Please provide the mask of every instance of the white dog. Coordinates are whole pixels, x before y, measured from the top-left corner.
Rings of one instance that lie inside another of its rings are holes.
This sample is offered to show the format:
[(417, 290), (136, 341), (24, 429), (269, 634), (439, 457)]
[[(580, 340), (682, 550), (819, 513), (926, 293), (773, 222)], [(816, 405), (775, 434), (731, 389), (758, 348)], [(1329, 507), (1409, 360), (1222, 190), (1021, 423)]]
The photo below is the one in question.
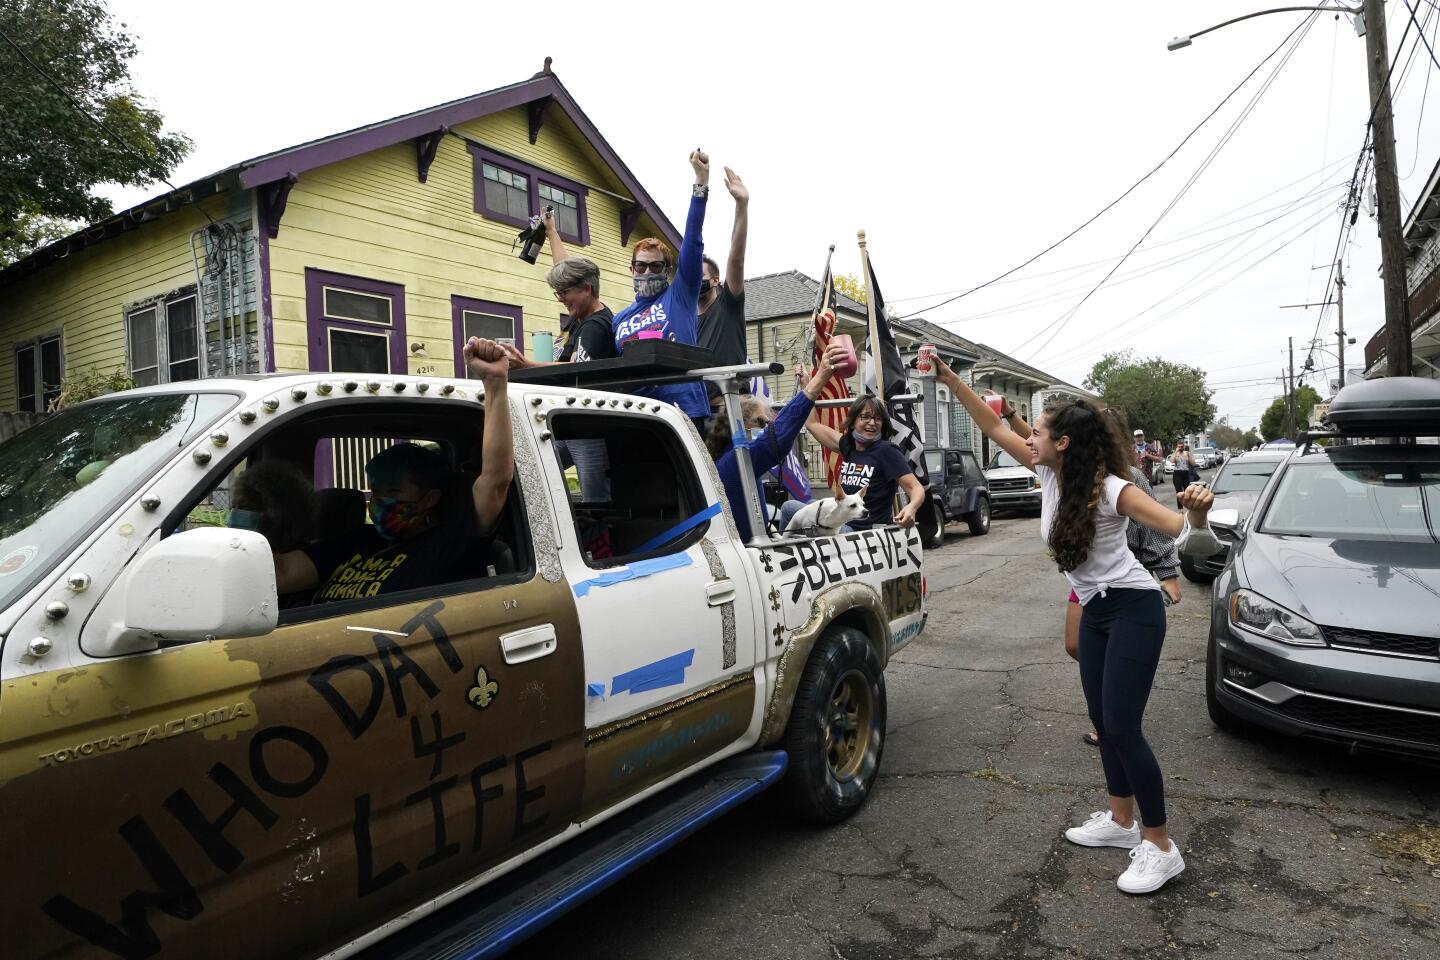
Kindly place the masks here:
[(807, 504), (792, 517), (785, 529), (787, 533), (806, 533), (814, 529), (814, 536), (833, 536), (839, 533), (842, 526), (865, 515), (863, 499), (860, 494), (851, 494), (841, 498), (817, 500)]

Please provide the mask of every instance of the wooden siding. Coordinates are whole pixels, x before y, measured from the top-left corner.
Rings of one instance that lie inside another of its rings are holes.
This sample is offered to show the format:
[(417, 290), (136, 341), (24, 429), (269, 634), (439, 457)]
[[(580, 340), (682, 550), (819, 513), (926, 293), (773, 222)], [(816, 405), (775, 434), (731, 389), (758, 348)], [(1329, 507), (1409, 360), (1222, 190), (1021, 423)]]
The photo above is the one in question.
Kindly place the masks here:
[[(512, 248), (517, 228), (487, 219), (474, 211), (474, 166), (465, 142), (454, 136), (441, 137), (426, 183), (418, 182), (414, 144), (400, 144), (305, 173), (291, 190), (278, 237), (270, 242), (270, 270), (276, 370), (308, 370), (305, 271), (310, 267), (404, 286), (407, 341), (425, 343), (425, 358), (408, 353), (410, 374), (452, 375), (455, 354), (451, 301), (452, 295), (516, 306), (523, 311), (524, 351), (530, 353), (529, 335), (539, 331), (558, 333), (561, 308), (544, 280), (554, 261), (548, 244), (535, 265), (524, 263)], [(542, 169), (588, 185), (614, 188), (610, 173), (596, 166), (589, 151), (555, 115), (548, 119), (535, 145), (529, 144), (526, 110), (517, 108), (455, 127), (458, 132)], [(592, 189), (587, 196), (590, 244), (566, 244), (570, 253), (592, 259), (601, 267), (601, 298), (615, 311), (632, 302), (628, 249), (620, 244), (621, 201)], [(655, 229), (643, 218), (631, 242)]]
[[(190, 234), (208, 224), (204, 215), (192, 205), (78, 252), (0, 290), (0, 341), (6, 348), (0, 359), (0, 411), (16, 410), (14, 344), (57, 330), (62, 331), (65, 376), (73, 376), (93, 370), (109, 372), (125, 366), (124, 315), (131, 306), (195, 284), (195, 275), (190, 246)], [(204, 200), (205, 210), (213, 217), (249, 215), (249, 193), (237, 192)]]

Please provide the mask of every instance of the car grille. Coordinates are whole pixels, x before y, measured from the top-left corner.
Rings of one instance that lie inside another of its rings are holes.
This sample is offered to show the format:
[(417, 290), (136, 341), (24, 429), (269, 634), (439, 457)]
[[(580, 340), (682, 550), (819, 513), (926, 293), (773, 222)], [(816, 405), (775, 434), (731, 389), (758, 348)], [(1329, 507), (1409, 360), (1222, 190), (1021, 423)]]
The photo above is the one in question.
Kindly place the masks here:
[(1363, 652), (1387, 654), (1428, 659), (1440, 659), (1440, 639), (1325, 626), (1323, 630), (1329, 644), (1333, 647)]
[(1031, 488), (1032, 482), (1029, 478), (1009, 478), (990, 481), (988, 485), (992, 492), (1016, 492), (1027, 491)]
[(1299, 721), (1361, 735), (1440, 746), (1440, 715), (1415, 713), (1358, 703), (1303, 695), (1297, 696), (1275, 708)]

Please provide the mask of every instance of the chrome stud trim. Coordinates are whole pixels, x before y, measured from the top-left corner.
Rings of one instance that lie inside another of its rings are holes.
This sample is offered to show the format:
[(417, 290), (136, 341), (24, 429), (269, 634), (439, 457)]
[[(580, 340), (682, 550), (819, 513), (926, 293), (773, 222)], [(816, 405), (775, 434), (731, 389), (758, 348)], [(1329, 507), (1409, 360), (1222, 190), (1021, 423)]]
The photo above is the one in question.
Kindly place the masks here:
[(421, 381), (416, 386), (417, 393), (424, 394), (429, 391), (430, 386), (429, 382)]
[(406, 383), (396, 381), (392, 386), (392, 391), (398, 394), (405, 391), (406, 387)]
[(445, 396), (449, 396), (454, 393), (455, 387), (451, 384), (442, 384), (440, 388), (440, 393)]
[(333, 390), (333, 386), (328, 382), (322, 382), (317, 385), (316, 390), (317, 395), (322, 396), (329, 396)]
[(160, 497), (154, 494), (149, 494), (141, 498), (140, 502), (143, 509), (148, 512), (153, 512), (161, 505), (161, 501)]
[(279, 398), (271, 397), (262, 401), (261, 406), (268, 413), (273, 413), (279, 408)]
[(46, 606), (45, 613), (47, 618), (53, 621), (57, 621), (66, 617), (69, 612), (69, 606), (64, 600), (53, 600)]
[(36, 637), (29, 641), (27, 648), (27, 653), (33, 657), (42, 657), (49, 653), (53, 646), (52, 642), (49, 638), (41, 637)]
[(244, 409), (238, 414), (238, 418), (242, 424), (248, 425), (253, 423), (257, 417), (256, 412), (252, 409)]
[(381, 386), (379, 382), (371, 380), (367, 382), (365, 386), (367, 391), (372, 394), (378, 393)]
[(67, 579), (67, 588), (74, 593), (83, 593), (89, 588), (91, 581), (90, 575), (83, 573), (73, 573)]
[(531, 405), (535, 407), (539, 407), (543, 402), (543, 398), (539, 396), (533, 396), (530, 401)]
[(358, 383), (353, 380), (347, 380), (343, 382), (342, 387), (343, 391), (347, 393), (353, 393), (358, 387)]
[(298, 387), (291, 390), (292, 399), (296, 401), (303, 401), (307, 396), (307, 391), (303, 388)]
[(573, 396), (567, 396), (565, 401), (567, 405), (575, 405), (577, 398)]
[(201, 449), (195, 451), (193, 455), (194, 462), (198, 465), (203, 466), (208, 464), (211, 459), (211, 453), (207, 450)]
[(213, 444), (217, 447), (225, 447), (229, 439), (228, 434), (223, 431), (218, 431), (212, 434), (210, 438)]
[(542, 430), (538, 435), (539, 439), (543, 442), (544, 441), (548, 441), (552, 439), (552, 435), (551, 431), (547, 430)]

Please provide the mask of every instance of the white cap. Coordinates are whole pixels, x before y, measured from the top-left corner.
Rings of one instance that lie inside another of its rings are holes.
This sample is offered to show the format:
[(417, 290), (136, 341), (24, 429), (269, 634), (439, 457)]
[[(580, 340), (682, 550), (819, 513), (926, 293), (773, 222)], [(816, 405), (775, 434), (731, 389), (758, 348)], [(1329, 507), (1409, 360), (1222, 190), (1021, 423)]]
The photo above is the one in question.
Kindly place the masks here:
[(1145, 432), (1141, 429), (1137, 429), (1132, 432), (1136, 436), (1143, 436)]

